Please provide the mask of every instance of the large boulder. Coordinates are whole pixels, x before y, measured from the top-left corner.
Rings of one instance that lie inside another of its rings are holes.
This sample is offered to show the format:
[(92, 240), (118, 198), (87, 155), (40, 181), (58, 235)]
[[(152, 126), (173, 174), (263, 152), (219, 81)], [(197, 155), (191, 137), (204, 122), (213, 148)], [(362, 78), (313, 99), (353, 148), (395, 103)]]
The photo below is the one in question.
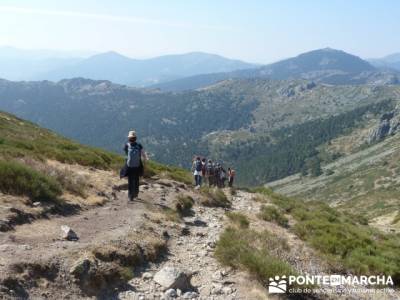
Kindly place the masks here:
[(164, 290), (173, 289), (179, 289), (183, 291), (187, 290), (191, 288), (189, 276), (179, 269), (171, 266), (165, 266), (159, 271), (155, 274), (153, 279), (155, 282), (162, 286)]

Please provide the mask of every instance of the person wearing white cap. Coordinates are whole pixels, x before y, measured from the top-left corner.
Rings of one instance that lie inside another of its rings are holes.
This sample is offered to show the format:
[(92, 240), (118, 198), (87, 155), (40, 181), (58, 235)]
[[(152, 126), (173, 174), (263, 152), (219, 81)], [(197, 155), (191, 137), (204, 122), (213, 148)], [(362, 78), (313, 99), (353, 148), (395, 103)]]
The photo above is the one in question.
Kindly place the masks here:
[(128, 142), (124, 145), (124, 150), (127, 156), (126, 164), (128, 168), (127, 167), (128, 187), (128, 197), (129, 201), (133, 201), (134, 199), (138, 197), (139, 191), (139, 177), (143, 176), (144, 170), (144, 166), (143, 162), (147, 160), (147, 156), (141, 144), (137, 142), (137, 137), (136, 132), (132, 130), (133, 131), (129, 131), (128, 138)]

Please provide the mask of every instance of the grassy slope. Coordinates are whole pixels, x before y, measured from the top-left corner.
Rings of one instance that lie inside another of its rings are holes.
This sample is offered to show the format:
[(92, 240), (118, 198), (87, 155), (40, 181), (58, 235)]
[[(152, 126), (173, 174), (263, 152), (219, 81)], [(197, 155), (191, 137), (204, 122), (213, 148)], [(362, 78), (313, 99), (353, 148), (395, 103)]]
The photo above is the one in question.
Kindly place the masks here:
[[(370, 220), (378, 217), (382, 217), (390, 215), (392, 219), (400, 208), (399, 198), (400, 178), (400, 135), (396, 135), (370, 147), (362, 150), (353, 149), (354, 153), (346, 156), (323, 167), (324, 170), (330, 170), (334, 173), (330, 175), (324, 174), (318, 177), (303, 177), (298, 174), (268, 184), (277, 192), (303, 199), (326, 201), (338, 207), (339, 209), (363, 216)], [(388, 218), (387, 222), (388, 228), (400, 229), (400, 224), (393, 223)]]
[[(41, 128), (34, 124), (20, 119), (8, 114), (0, 112), (0, 192), (16, 195), (24, 195), (35, 201), (57, 201), (65, 185), (65, 178), (62, 183), (57, 177), (45, 173), (39, 168), (34, 168), (37, 164), (27, 162), (32, 161), (40, 162), (43, 166), (48, 159), (59, 161), (63, 163), (74, 164), (106, 170), (116, 170), (123, 165), (123, 157), (97, 148), (82, 145), (62, 137), (48, 130)], [(146, 177), (158, 174), (167, 176), (173, 179), (187, 183), (191, 182), (190, 175), (182, 169), (162, 165), (149, 161), (146, 170)]]
[(39, 127), (32, 123), (20, 119), (5, 113), (0, 113), (0, 158), (5, 159), (27, 157), (38, 160), (54, 159), (66, 163), (76, 163), (85, 166), (89, 166), (104, 169), (111, 169), (121, 164), (122, 160), (120, 156), (106, 151), (95, 148), (82, 145), (62, 137), (48, 130)]
[(294, 223), (289, 229), (312, 247), (319, 251), (320, 255), (328, 261), (333, 271), (338, 272), (349, 272), (360, 275), (375, 275), (380, 274), (391, 275), (397, 285), (400, 283), (400, 261), (397, 253), (400, 246), (400, 238), (399, 234), (384, 234), (365, 224), (365, 219), (354, 216), (346, 212), (340, 212), (321, 201), (314, 201), (306, 203), (273, 193), (271, 190), (264, 188), (258, 188), (253, 190), (267, 197), (276, 205), (277, 205), (282, 213), (289, 215), (293, 218)]

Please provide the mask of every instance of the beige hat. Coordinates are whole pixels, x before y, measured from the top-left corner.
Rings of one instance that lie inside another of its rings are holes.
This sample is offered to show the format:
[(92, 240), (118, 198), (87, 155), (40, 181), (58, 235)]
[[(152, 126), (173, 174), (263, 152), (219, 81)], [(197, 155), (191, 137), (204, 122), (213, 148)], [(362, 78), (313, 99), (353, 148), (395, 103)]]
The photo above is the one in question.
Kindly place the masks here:
[(128, 138), (132, 138), (137, 137), (136, 134), (136, 132), (134, 131), (129, 131)]

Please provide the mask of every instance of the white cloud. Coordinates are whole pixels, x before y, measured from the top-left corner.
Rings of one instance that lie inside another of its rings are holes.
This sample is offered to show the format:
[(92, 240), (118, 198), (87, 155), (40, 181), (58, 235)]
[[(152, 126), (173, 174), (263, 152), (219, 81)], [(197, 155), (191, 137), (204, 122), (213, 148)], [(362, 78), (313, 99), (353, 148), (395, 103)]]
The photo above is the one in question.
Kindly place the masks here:
[(0, 6), (0, 12), (22, 14), (57, 16), (83, 18), (97, 19), (105, 21), (116, 22), (134, 23), (165, 26), (183, 28), (195, 28), (209, 30), (218, 30), (223, 31), (232, 30), (232, 28), (220, 26), (208, 25), (196, 25), (188, 23), (180, 23), (162, 20), (129, 16), (111, 15), (105, 14), (89, 13), (76, 11), (54, 10), (40, 9), (19, 7), (9, 6)]

